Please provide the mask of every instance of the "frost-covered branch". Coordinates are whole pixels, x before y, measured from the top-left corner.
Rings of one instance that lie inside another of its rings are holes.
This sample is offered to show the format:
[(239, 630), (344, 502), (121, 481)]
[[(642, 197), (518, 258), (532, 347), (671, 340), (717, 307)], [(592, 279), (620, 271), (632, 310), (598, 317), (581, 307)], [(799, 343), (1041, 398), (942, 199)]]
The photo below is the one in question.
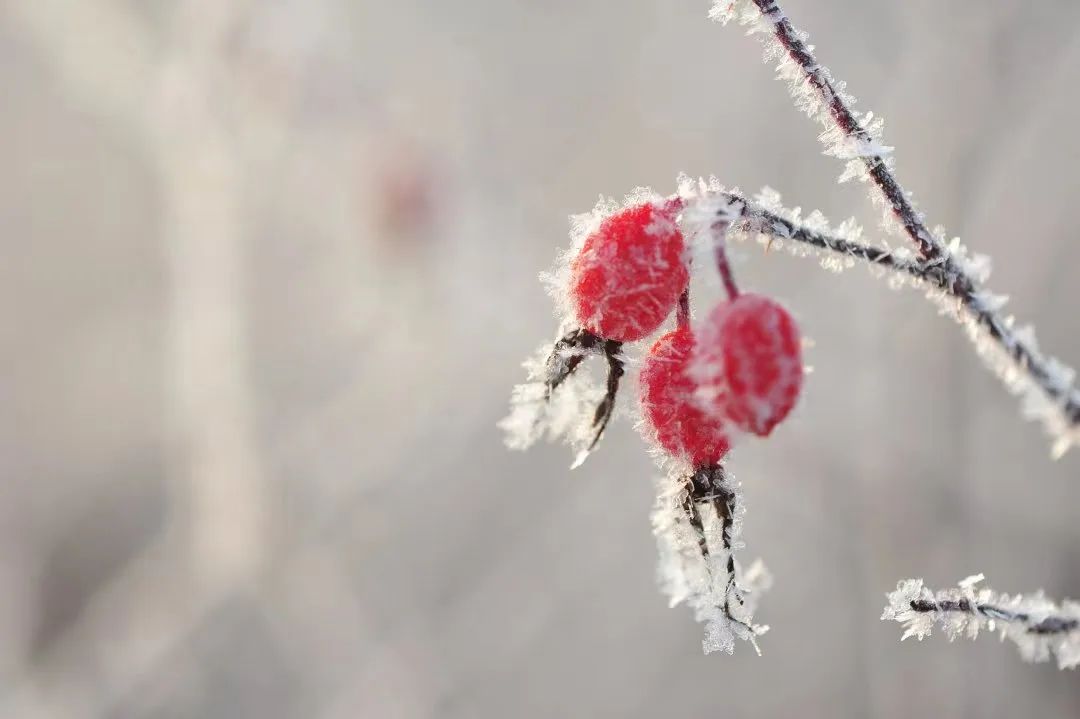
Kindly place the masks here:
[(1054, 656), (1060, 669), (1080, 667), (1080, 603), (1065, 599), (1060, 605), (1048, 599), (1042, 594), (1009, 596), (976, 585), (983, 580), (983, 575), (975, 575), (960, 582), (958, 587), (935, 592), (925, 587), (921, 579), (909, 579), (900, 582), (895, 591), (887, 595), (889, 600), (881, 619), (897, 621), (905, 627), (902, 639), (914, 636), (920, 640), (929, 635), (935, 623), (940, 626), (950, 641), (960, 636), (974, 639), (980, 630), (999, 631), (1002, 639), (1007, 638), (1015, 642), (1025, 661), (1044, 662)]
[(725, 24), (735, 18), (748, 27), (750, 33), (767, 35), (765, 60), (778, 60), (777, 76), (787, 82), (798, 107), (822, 124), (824, 131), (820, 138), (826, 146), (826, 153), (849, 162), (842, 181), (858, 177), (872, 182), (880, 192), (889, 209), (924, 259), (931, 260), (948, 254), (944, 243), (927, 229), (922, 216), (893, 174), (892, 148), (880, 144), (880, 132), (883, 122), (869, 113), (861, 116), (852, 109), (855, 99), (845, 91), (845, 84), (835, 80), (829, 70), (818, 62), (805, 32), (795, 29), (775, 0), (717, 0), (709, 16)]
[[(775, 0), (716, 0), (709, 16), (725, 24), (735, 18), (764, 38), (766, 61), (777, 61), (777, 77), (786, 81), (797, 106), (822, 125), (821, 141), (826, 145), (826, 154), (848, 161), (840, 182), (858, 178), (871, 185), (873, 200), (885, 202), (884, 225), (889, 232), (899, 227), (915, 247), (923, 264), (899, 268), (908, 275), (917, 267), (939, 292), (937, 298), (945, 310), (958, 303), (956, 315), (982, 358), (1014, 394), (1022, 396), (1025, 416), (1039, 419), (1054, 438), (1053, 455), (1059, 456), (1080, 440), (1080, 391), (1073, 387), (1075, 372), (1039, 350), (1032, 327), (1015, 328), (1012, 319), (999, 313), (1008, 298), (992, 294), (983, 287), (989, 268), (976, 257), (969, 258), (957, 239), (948, 243), (941, 227), (931, 230), (893, 173), (892, 148), (881, 144), (882, 119), (869, 112), (861, 114), (852, 110), (855, 100), (815, 57), (806, 32), (796, 29)], [(806, 236), (790, 238), (806, 241)]]
[[(719, 192), (726, 206), (725, 212), (739, 215), (735, 230), (757, 234), (767, 238), (766, 245), (771, 248), (776, 240), (794, 242), (832, 253), (840, 257), (860, 261), (920, 280), (944, 289), (948, 283), (939, 263), (930, 263), (913, 259), (906, 253), (868, 245), (848, 237), (849, 232), (857, 236), (857, 229), (853, 224), (836, 231), (823, 230), (789, 218), (790, 212), (771, 211), (736, 192)], [(843, 269), (844, 263), (825, 262), (830, 268)]]
[(750, 641), (757, 649), (756, 638), (768, 630), (767, 626), (753, 624), (753, 617), (758, 600), (771, 584), (771, 578), (759, 559), (741, 573), (734, 553), (744, 546), (739, 538), (744, 509), (739, 488), (726, 473), (722, 465), (700, 467), (688, 475), (675, 470), (662, 480), (652, 517), (653, 529), (659, 548), (658, 578), (673, 607), (685, 601), (694, 611), (696, 620), (706, 624), (703, 648), (706, 653), (722, 651), (732, 655), (736, 638)]

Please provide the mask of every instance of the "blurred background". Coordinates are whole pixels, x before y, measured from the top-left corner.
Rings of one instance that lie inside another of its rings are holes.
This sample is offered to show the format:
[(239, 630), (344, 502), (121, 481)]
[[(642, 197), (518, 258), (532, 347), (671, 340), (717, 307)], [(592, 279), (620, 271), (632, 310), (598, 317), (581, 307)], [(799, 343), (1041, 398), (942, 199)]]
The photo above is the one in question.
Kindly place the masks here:
[[(763, 556), (777, 578), (757, 617), (772, 626), (759, 659), (746, 645), (734, 656), (701, 656), (701, 629), (684, 608), (669, 610), (654, 581), (655, 550), (648, 520), (655, 470), (626, 413), (586, 465), (571, 474), (565, 447), (508, 453), (496, 428), (524, 358), (557, 329), (538, 275), (566, 243), (567, 216), (644, 184), (669, 194), (681, 170), (754, 191), (769, 184), (791, 205), (821, 209), (836, 222), (853, 213), (878, 234), (863, 187), (836, 185), (840, 164), (820, 154), (816, 128), (794, 110), (753, 40), (705, 21), (708, 2), (255, 0), (0, 0), (0, 716), (13, 719), (127, 717), (739, 717), (1080, 716), (1078, 676), (1028, 664), (996, 641), (899, 643), (899, 627), (878, 621), (886, 592), (911, 575), (942, 587), (981, 570), (997, 589), (1080, 597), (1080, 451), (1050, 462), (1048, 441), (981, 365), (956, 326), (914, 292), (895, 292), (860, 268), (835, 276), (810, 261), (739, 247), (735, 266), (743, 284), (783, 298), (816, 343), (807, 356), (814, 369), (797, 416), (766, 442), (746, 443), (731, 462), (746, 491), (745, 558)], [(866, 108), (885, 115), (901, 178), (930, 217), (996, 260), (992, 286), (1038, 327), (1043, 347), (1078, 364), (1076, 196), (1080, 5), (1071, 0), (977, 2), (788, 0), (783, 4)], [(708, 307), (709, 280), (697, 292), (698, 308)]]

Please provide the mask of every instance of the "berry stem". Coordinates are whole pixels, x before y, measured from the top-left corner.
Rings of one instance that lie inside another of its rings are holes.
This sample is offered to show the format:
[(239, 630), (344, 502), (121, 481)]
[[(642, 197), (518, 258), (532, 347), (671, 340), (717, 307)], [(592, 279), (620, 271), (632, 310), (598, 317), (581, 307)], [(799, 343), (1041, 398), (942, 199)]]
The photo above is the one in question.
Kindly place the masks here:
[[(688, 279), (688, 284), (679, 298), (677, 308), (676, 321), (678, 329), (689, 329), (691, 316), (690, 311), (690, 288)], [(683, 198), (677, 196), (668, 199), (665, 205), (665, 210), (670, 213), (676, 214), (684, 209), (686, 204)], [(686, 262), (688, 271), (691, 269), (692, 259), (689, 253), (687, 253)]]
[(726, 215), (721, 215), (712, 226), (715, 262), (729, 300), (733, 300), (739, 296), (739, 291), (734, 279), (733, 273), (726, 252), (726, 236), (732, 220)]
[(676, 316), (676, 321), (678, 329), (689, 329), (690, 325), (690, 290), (688, 286), (679, 297)]

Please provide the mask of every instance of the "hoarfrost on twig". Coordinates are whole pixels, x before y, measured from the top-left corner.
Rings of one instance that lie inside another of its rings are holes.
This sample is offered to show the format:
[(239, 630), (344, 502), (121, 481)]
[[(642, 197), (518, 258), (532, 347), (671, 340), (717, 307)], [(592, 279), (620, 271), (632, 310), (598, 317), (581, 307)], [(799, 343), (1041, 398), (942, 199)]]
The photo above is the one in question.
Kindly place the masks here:
[(983, 630), (1000, 633), (1001, 638), (1014, 641), (1026, 662), (1044, 662), (1055, 658), (1060, 669), (1069, 669), (1080, 666), (1080, 603), (1066, 599), (1059, 604), (1047, 598), (1041, 593), (1010, 596), (977, 585), (985, 578), (981, 574), (966, 578), (956, 587), (935, 592), (925, 587), (922, 579), (909, 579), (899, 582), (896, 590), (887, 595), (888, 602), (881, 619), (896, 621), (905, 628), (901, 640), (914, 637), (920, 640), (930, 635), (934, 626), (939, 626), (951, 641), (958, 637), (974, 639)]

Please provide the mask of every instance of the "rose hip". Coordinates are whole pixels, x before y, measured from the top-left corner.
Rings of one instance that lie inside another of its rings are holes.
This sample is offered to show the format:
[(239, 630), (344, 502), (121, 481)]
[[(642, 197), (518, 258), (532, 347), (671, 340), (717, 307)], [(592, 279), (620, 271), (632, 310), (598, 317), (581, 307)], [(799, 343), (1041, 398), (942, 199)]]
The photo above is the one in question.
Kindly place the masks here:
[(758, 294), (744, 293), (712, 310), (701, 329), (692, 373), (700, 385), (697, 397), (708, 413), (726, 420), (740, 429), (766, 437), (790, 412), (796, 403), (802, 386), (803, 374), (800, 333), (791, 315), (777, 302)]
[(678, 207), (671, 203), (662, 206), (646, 203), (627, 208), (605, 219), (597, 230), (587, 237), (580, 252), (571, 262), (570, 294), (576, 318), (583, 328), (602, 338), (624, 342), (636, 341), (655, 331), (670, 313), (690, 278), (684, 257), (685, 243), (675, 219)]
[(718, 463), (729, 449), (729, 441), (721, 418), (702, 411), (695, 397), (697, 386), (689, 371), (694, 352), (695, 339), (689, 328), (680, 328), (662, 336), (651, 349), (643, 362), (639, 378), (641, 406), (646, 425), (656, 443), (673, 456), (687, 461), (696, 466)]

